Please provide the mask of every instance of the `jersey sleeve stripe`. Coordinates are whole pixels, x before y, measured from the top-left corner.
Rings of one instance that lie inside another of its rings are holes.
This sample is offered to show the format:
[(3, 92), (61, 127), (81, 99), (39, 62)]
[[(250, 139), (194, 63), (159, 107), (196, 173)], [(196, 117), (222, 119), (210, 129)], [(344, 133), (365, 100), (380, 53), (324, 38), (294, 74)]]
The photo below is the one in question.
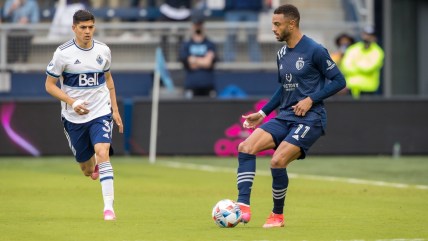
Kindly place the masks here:
[(60, 46), (59, 45), (59, 49), (63, 50), (73, 45), (74, 45), (74, 41), (72, 40), (70, 40), (68, 41)]
[(57, 75), (48, 71), (46, 71), (46, 74), (51, 76), (55, 78), (59, 78), (60, 76), (61, 75)]

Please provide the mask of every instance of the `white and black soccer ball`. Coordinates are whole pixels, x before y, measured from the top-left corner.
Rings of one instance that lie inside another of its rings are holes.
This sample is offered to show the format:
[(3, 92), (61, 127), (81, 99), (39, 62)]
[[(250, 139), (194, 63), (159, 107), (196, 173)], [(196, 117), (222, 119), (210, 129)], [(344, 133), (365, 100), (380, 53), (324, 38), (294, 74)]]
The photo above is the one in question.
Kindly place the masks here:
[(213, 208), (212, 213), (212, 217), (214, 221), (219, 227), (226, 228), (231, 228), (236, 226), (241, 220), (242, 214), (240, 209), (238, 205), (233, 201), (229, 199), (223, 199), (218, 202)]

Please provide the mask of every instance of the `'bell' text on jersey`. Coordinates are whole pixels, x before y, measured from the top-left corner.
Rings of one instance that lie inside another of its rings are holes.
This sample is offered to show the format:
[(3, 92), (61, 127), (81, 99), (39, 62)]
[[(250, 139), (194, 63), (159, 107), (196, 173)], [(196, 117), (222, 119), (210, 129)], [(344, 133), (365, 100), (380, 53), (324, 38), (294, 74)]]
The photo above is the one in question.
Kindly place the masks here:
[(283, 90), (279, 113), (277, 118), (286, 120), (307, 121), (312, 122), (321, 120), (324, 126), (326, 119), (326, 112), (324, 108), (323, 102), (318, 103), (314, 103), (312, 107), (303, 117), (295, 115), (292, 108), (297, 102), (322, 89), (328, 80), (335, 76), (339, 71), (335, 63), (332, 61), (328, 52), (325, 48), (308, 37), (304, 35), (297, 45), (293, 48), (288, 48), (285, 46), (279, 50), (277, 54), (278, 74), (278, 80), (282, 86)]
[(111, 53), (109, 47), (103, 43), (94, 40), (91, 48), (87, 49), (83, 49), (78, 46), (73, 39), (57, 48), (51, 61), (47, 67), (46, 73), (55, 78), (60, 78), (61, 82), (61, 89), (69, 96), (75, 99), (80, 99), (87, 102), (87, 108), (91, 111), (86, 115), (78, 115), (73, 108), (64, 102), (61, 102), (62, 106), (62, 116), (72, 123), (84, 123), (104, 115), (111, 113), (110, 102), (110, 94), (106, 82), (104, 74), (109, 71), (111, 62)]

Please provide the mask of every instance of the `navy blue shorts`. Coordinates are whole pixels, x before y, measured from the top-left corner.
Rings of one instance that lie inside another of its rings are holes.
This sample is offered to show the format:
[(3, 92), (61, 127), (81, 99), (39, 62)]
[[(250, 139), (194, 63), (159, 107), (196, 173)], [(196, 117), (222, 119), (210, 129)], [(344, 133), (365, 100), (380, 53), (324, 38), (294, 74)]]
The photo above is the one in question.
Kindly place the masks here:
[(314, 144), (317, 139), (324, 134), (323, 128), (321, 124), (317, 124), (299, 123), (294, 121), (290, 121), (273, 118), (259, 127), (271, 134), (277, 148), (283, 140), (289, 143), (297, 146), (301, 148), (302, 154), (298, 159), (304, 159), (310, 147)]
[[(104, 116), (99, 117), (86, 123), (79, 123), (79, 124), (70, 122), (63, 118), (62, 119), (65, 134), (68, 140), (70, 148), (74, 155), (77, 162), (84, 162), (88, 160), (95, 154), (94, 145), (98, 143), (112, 143), (112, 135), (113, 123), (112, 116), (113, 115), (109, 114)], [(110, 153), (112, 153), (112, 149), (110, 149)]]

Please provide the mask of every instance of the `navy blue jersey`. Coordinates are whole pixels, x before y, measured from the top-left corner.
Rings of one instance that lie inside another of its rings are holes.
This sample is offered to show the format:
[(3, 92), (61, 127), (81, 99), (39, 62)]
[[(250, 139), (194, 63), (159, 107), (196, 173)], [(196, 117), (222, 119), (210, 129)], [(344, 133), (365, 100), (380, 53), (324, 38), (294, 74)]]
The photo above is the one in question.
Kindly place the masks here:
[[(321, 123), (325, 128), (326, 120), (326, 112), (324, 108), (323, 99), (335, 93), (344, 87), (344, 80), (343, 76), (338, 69), (336, 65), (325, 48), (310, 38), (304, 35), (299, 42), (294, 48), (289, 48), (285, 46), (279, 50), (277, 55), (278, 75), (278, 80), (282, 87), (282, 91), (279, 106), (279, 113), (277, 117), (279, 119), (302, 122)], [(314, 102), (312, 108), (303, 116), (296, 116), (292, 108), (299, 101), (309, 96)], [(337, 81), (326, 90), (325, 86), (328, 81), (334, 79)]]

